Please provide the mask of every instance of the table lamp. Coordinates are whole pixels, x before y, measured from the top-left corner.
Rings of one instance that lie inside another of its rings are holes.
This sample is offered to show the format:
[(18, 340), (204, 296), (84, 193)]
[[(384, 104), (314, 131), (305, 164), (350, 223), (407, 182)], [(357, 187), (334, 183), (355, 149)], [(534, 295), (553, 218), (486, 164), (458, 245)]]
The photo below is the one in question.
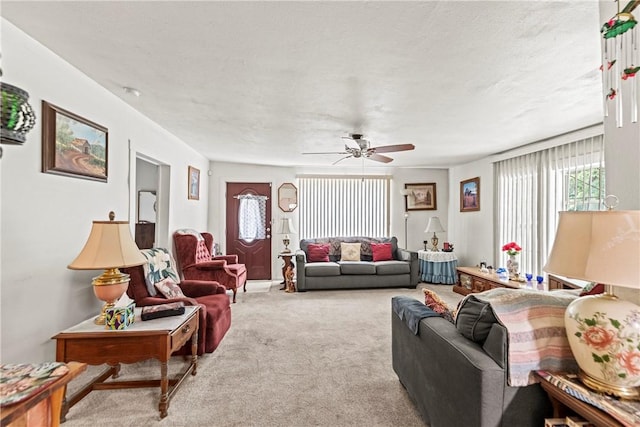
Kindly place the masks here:
[(433, 232), (433, 235), (431, 239), (432, 246), (431, 251), (438, 251), (438, 238), (435, 232), (443, 232), (445, 231), (440, 222), (439, 217), (431, 217), (428, 222), (428, 224), (425, 230), (425, 233)]
[(613, 294), (613, 287), (618, 286), (640, 290), (640, 211), (609, 211), (561, 212), (555, 240), (547, 263), (543, 269), (547, 272), (571, 278), (605, 284), (605, 293), (577, 298), (568, 307), (565, 314), (565, 326), (570, 346), (580, 369), (579, 377), (585, 385), (594, 390), (628, 399), (640, 400), (640, 307), (629, 301), (621, 300)]
[(290, 239), (289, 234), (292, 234), (296, 232), (292, 225), (291, 218), (281, 218), (280, 228), (279, 229), (279, 234), (284, 234), (283, 243), (286, 246), (282, 253), (289, 253), (292, 251), (287, 247), (290, 243)]
[(113, 307), (120, 297), (126, 292), (129, 282), (129, 275), (120, 272), (117, 268), (141, 265), (147, 262), (132, 238), (128, 221), (114, 221), (115, 213), (109, 212), (110, 221), (94, 221), (88, 239), (80, 253), (68, 266), (69, 269), (80, 270), (92, 270), (105, 269), (104, 273), (94, 278), (92, 282), (94, 292), (97, 298), (105, 302), (100, 315), (94, 319), (94, 323), (104, 325), (105, 321), (105, 311), (109, 308)]

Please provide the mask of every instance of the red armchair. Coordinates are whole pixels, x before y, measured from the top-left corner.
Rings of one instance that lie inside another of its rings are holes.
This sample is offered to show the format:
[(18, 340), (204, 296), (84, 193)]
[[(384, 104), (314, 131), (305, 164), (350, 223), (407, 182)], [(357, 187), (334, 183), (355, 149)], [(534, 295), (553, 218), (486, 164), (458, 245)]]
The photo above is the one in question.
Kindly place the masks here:
[(243, 286), (246, 293), (247, 270), (244, 264), (239, 264), (237, 255), (231, 255), (211, 256), (213, 244), (213, 237), (210, 233), (204, 232), (200, 233), (194, 230), (179, 230), (174, 233), (174, 244), (178, 265), (185, 279), (194, 280), (213, 280), (233, 291), (233, 303), (236, 302), (237, 289)]
[[(127, 292), (128, 296), (134, 300), (138, 307), (178, 301), (182, 301), (187, 305), (200, 305), (199, 316), (198, 348), (196, 354), (211, 353), (216, 349), (231, 325), (231, 313), (229, 299), (223, 286), (214, 281), (207, 281), (185, 280), (177, 284), (181, 289), (185, 297), (168, 299), (159, 293), (156, 294), (154, 284), (168, 277), (178, 282), (177, 273), (173, 267), (173, 261), (168, 251), (162, 248), (156, 248), (141, 251), (149, 261), (148, 265), (120, 269), (130, 275), (130, 282)], [(188, 343), (174, 354), (191, 354), (190, 344)]]

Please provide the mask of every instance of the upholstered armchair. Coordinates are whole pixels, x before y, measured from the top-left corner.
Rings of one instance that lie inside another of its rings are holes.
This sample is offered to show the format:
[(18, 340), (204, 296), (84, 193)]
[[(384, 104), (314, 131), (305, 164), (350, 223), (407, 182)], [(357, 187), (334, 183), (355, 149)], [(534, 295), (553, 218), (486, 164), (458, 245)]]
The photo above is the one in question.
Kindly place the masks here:
[[(130, 281), (127, 293), (139, 307), (181, 301), (186, 305), (200, 305), (199, 318), (198, 347), (197, 351), (198, 355), (213, 352), (218, 346), (231, 325), (231, 313), (229, 299), (223, 286), (214, 281), (184, 280), (180, 282), (170, 253), (165, 248), (155, 248), (140, 251), (150, 261), (143, 266), (138, 266), (120, 269), (130, 275)], [(156, 283), (175, 282), (185, 296), (166, 298), (156, 288)], [(191, 354), (190, 344), (188, 343), (174, 354)]]
[(236, 302), (237, 289), (243, 287), (246, 293), (247, 270), (244, 264), (239, 264), (237, 255), (228, 255), (212, 256), (213, 236), (209, 233), (187, 229), (176, 231), (173, 236), (174, 240), (174, 248), (178, 264), (184, 278), (191, 280), (214, 280), (233, 292), (233, 303)]

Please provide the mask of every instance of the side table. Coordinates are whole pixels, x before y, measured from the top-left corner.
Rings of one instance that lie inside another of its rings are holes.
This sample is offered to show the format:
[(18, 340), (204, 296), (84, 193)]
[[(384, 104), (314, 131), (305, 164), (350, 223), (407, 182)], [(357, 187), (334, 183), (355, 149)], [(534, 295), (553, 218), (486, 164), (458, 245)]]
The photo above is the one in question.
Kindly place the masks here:
[[(63, 362), (77, 361), (93, 365), (108, 364), (108, 368), (68, 399), (65, 395), (62, 407), (61, 419), (63, 423), (69, 409), (93, 390), (151, 387), (160, 387), (160, 400), (158, 405), (161, 419), (168, 414), (169, 402), (187, 375), (196, 375), (197, 365), (197, 345), (199, 322), (198, 311), (200, 306), (187, 306), (183, 315), (168, 317), (146, 321), (140, 321), (141, 308), (136, 308), (136, 317), (134, 323), (125, 330), (106, 330), (103, 326), (94, 324), (93, 319), (89, 319), (59, 333), (52, 338), (56, 340), (56, 361)], [(111, 381), (105, 382), (109, 377), (118, 378), (121, 363), (135, 363), (153, 358), (160, 361), (160, 380)], [(168, 361), (172, 353), (180, 348), (191, 338), (192, 355), (190, 363), (186, 369), (174, 379), (168, 379)]]
[(285, 290), (285, 292), (295, 292), (296, 290), (294, 279), (294, 274), (295, 264), (293, 261), (295, 254), (292, 252), (283, 252), (278, 255), (279, 258), (282, 258), (284, 263), (282, 269), (283, 281), (281, 284), (285, 285), (279, 290)]
[(452, 252), (442, 252), (419, 250), (418, 255), (421, 280), (424, 282), (440, 284), (455, 284), (457, 280), (456, 270), (457, 264), (457, 256)]
[[(575, 413), (597, 427), (622, 427), (626, 425), (640, 425), (640, 418), (636, 415), (640, 409), (640, 402), (626, 401), (606, 396), (590, 391), (583, 385), (569, 375), (544, 371), (537, 371), (536, 375), (540, 378), (540, 385), (547, 394), (552, 404), (554, 418), (561, 418)], [(575, 396), (582, 396), (585, 401)], [(621, 420), (625, 420), (624, 424)]]

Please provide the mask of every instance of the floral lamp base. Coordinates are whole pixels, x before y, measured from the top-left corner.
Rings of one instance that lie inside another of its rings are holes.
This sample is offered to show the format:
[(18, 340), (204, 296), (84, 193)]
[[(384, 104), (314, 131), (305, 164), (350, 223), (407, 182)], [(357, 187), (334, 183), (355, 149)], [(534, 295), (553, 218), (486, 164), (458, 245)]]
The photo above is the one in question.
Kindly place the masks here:
[(511, 255), (507, 260), (507, 269), (509, 273), (510, 278), (518, 278), (519, 276), (519, 263), (515, 255)]
[(573, 301), (568, 307), (565, 314), (565, 325), (569, 342), (574, 356), (581, 370), (579, 376), (583, 383), (594, 390), (628, 399), (640, 400), (640, 307), (628, 301), (621, 300), (611, 293), (582, 297)]

